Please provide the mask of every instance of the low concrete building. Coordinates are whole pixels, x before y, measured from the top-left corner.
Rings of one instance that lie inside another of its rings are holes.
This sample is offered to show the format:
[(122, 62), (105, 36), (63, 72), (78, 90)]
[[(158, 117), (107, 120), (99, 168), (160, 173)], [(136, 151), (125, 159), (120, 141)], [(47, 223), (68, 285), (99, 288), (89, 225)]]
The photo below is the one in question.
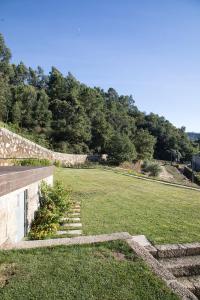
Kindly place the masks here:
[(26, 236), (30, 228), (31, 221), (33, 220), (35, 211), (38, 209), (39, 203), (39, 186), (42, 180), (51, 185), (53, 184), (53, 167), (0, 167), (0, 245), (7, 241), (14, 243), (19, 241), (25, 236)]

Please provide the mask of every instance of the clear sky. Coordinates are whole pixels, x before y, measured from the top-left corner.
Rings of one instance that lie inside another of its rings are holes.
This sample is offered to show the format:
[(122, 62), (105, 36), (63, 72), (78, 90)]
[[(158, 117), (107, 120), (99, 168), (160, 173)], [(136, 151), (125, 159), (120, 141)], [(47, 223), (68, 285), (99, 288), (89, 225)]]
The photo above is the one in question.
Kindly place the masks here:
[(132, 94), (138, 106), (142, 111), (153, 112), (163, 115), (177, 126), (185, 125), (188, 131), (200, 131), (199, 117), (200, 113), (200, 0), (66, 0), (0, 0), (0, 32), (4, 35), (7, 45), (12, 49), (12, 60), (16, 63), (23, 61), (26, 65), (34, 67), (40, 65), (48, 73), (51, 66), (55, 66), (65, 74), (70, 70), (80, 81), (92, 86), (99, 86), (105, 89), (113, 86), (119, 93)]

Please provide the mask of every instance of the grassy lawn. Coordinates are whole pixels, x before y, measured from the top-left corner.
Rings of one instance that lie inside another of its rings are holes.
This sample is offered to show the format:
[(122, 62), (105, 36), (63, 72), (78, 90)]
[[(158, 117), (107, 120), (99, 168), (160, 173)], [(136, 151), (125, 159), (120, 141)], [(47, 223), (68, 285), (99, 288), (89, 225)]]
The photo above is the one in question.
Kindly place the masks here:
[[(71, 246), (18, 251), (0, 252), (0, 300), (20, 300), (24, 299), (29, 300), (41, 299), (46, 300), (56, 299), (79, 300), (116, 300), (151, 299), (174, 300), (178, 299), (165, 285), (165, 284), (152, 274), (142, 261), (137, 258), (128, 246), (125, 243), (118, 241), (108, 243), (82, 246)], [(7, 278), (4, 286), (3, 280)], [(6, 266), (8, 271), (6, 274)]]
[(83, 230), (84, 234), (96, 234), (126, 231), (133, 235), (136, 234), (145, 234), (153, 243), (176, 243), (200, 241), (200, 192), (162, 185), (158, 183), (148, 182), (117, 174), (112, 171), (105, 171), (101, 169), (57, 169), (55, 178), (62, 180), (67, 187), (72, 187), (73, 191), (73, 199), (82, 201), (81, 210), (81, 220), (83, 224)]

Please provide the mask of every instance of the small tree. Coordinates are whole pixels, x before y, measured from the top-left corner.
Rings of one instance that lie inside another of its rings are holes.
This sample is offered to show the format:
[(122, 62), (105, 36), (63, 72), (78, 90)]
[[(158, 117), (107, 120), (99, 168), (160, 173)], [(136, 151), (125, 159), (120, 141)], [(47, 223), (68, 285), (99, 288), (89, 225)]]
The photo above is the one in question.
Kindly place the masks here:
[(137, 156), (134, 144), (132, 143), (128, 137), (128, 136), (116, 134), (115, 136), (114, 134), (110, 140), (109, 144), (107, 147), (108, 160), (110, 163), (119, 165), (121, 163), (125, 161), (129, 161), (129, 162), (133, 161), (136, 157)]
[(137, 158), (141, 160), (146, 159), (151, 159), (153, 156), (154, 152), (154, 148), (156, 141), (156, 139), (150, 134), (148, 130), (146, 130), (140, 129), (142, 130), (138, 130), (136, 134), (134, 143), (138, 154)]

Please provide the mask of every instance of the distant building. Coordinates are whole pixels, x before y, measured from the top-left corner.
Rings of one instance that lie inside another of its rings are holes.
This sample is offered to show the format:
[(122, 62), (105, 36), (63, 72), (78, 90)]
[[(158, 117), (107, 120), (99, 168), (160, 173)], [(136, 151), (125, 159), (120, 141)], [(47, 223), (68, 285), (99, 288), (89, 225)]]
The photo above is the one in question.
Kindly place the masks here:
[(32, 220), (33, 220), (35, 211), (39, 208), (39, 185), (43, 180), (52, 186), (53, 182), (53, 167), (0, 167), (0, 246), (5, 242), (9, 242), (14, 243), (19, 241), (25, 237), (29, 231)]
[(196, 172), (200, 172), (200, 154), (196, 154), (198, 155), (193, 155), (192, 161), (193, 167), (193, 168)]

